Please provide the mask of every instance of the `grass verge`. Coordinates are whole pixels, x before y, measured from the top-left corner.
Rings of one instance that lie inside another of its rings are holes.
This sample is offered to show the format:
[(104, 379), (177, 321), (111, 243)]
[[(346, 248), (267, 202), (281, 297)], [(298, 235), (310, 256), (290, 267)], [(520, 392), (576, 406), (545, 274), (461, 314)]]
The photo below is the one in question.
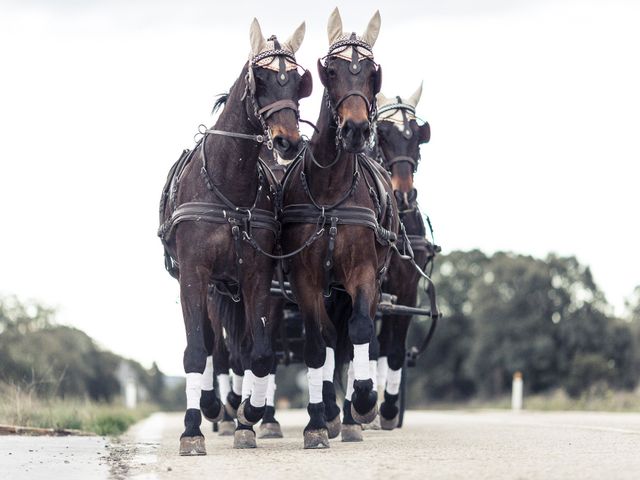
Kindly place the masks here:
[(131, 425), (147, 416), (156, 409), (153, 405), (143, 404), (134, 409), (128, 409), (115, 403), (101, 403), (80, 399), (40, 398), (36, 396), (22, 391), (18, 387), (2, 388), (0, 392), (0, 424), (4, 424), (31, 427), (63, 429), (75, 429), (106, 436), (123, 434)]

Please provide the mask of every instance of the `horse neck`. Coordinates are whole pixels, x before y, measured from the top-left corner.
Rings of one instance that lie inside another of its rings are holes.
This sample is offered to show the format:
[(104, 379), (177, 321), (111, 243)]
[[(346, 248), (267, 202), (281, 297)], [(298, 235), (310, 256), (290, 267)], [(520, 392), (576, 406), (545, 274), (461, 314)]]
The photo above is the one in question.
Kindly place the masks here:
[[(254, 200), (258, 184), (257, 165), (260, 148), (260, 144), (251, 140), (237, 139), (227, 136), (211, 134), (206, 136), (207, 169), (216, 186), (236, 205), (246, 207)], [(258, 127), (250, 121), (245, 104), (241, 99), (244, 84), (237, 81), (230, 93), (226, 104), (214, 126), (215, 129), (229, 132), (251, 134), (263, 134)]]
[[(340, 194), (344, 192), (345, 185), (350, 186), (356, 155), (342, 151), (340, 159), (330, 168), (322, 169), (310, 161), (307, 162), (306, 170), (314, 187), (314, 191), (323, 192), (330, 198), (333, 194)], [(337, 126), (330, 108), (323, 95), (323, 101), (317, 124), (318, 130), (311, 138), (311, 149), (315, 158), (320, 165), (327, 165), (334, 161), (338, 153), (336, 145), (336, 138)]]

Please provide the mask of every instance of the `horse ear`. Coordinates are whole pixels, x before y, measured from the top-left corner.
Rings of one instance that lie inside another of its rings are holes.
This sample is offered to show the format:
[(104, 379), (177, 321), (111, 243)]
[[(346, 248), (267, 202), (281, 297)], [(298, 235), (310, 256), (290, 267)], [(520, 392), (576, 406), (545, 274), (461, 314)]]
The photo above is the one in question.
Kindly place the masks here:
[(382, 80), (382, 70), (381, 66), (378, 66), (378, 67), (374, 74), (374, 82), (373, 91), (376, 95), (380, 92), (381, 88)]
[(387, 98), (382, 92), (378, 92), (376, 95), (376, 98), (378, 106), (380, 106), (384, 105), (388, 103), (388, 99)]
[(306, 23), (303, 21), (300, 26), (296, 29), (290, 38), (284, 42), (290, 48), (293, 53), (296, 53), (300, 47), (304, 38), (306, 30)]
[(418, 136), (420, 144), (429, 142), (431, 133), (430, 131), (430, 127), (429, 123), (425, 121), (424, 125), (419, 126), (419, 136)]
[(325, 68), (320, 59), (318, 59), (317, 63), (317, 67), (320, 79), (322, 85), (326, 87), (327, 85), (327, 76)]
[(329, 18), (327, 29), (328, 37), (329, 41), (329, 45), (331, 45), (339, 39), (343, 32), (343, 29), (341, 17), (338, 8), (336, 7), (331, 14)]
[(370, 20), (368, 25), (362, 37), (362, 39), (372, 47), (373, 47), (377, 39), (379, 33), (381, 22), (381, 17), (378, 9)]
[(411, 96), (406, 102), (414, 107), (416, 107), (421, 97), (423, 85), (423, 81), (418, 88)]
[(302, 75), (298, 90), (298, 96), (301, 100), (301, 98), (305, 98), (311, 95), (313, 88), (313, 83), (312, 76), (310, 71), (306, 70), (304, 74)]
[(250, 30), (250, 38), (251, 50), (252, 56), (255, 56), (261, 52), (266, 46), (266, 41), (262, 33), (260, 25), (257, 19), (254, 18), (251, 25)]

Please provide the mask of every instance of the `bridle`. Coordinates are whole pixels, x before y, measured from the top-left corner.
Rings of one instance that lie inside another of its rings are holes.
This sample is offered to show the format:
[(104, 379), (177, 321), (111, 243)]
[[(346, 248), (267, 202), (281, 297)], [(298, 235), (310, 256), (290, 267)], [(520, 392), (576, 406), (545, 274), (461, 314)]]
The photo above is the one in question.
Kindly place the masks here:
[(245, 88), (241, 101), (249, 100), (249, 104), (245, 104), (250, 118), (257, 120), (263, 133), (258, 135), (225, 131), (214, 129), (208, 129), (202, 125), (199, 128), (198, 133), (204, 136), (212, 134), (253, 141), (259, 144), (265, 144), (269, 150), (273, 150), (273, 142), (271, 130), (266, 121), (276, 112), (286, 109), (294, 110), (296, 118), (300, 122), (299, 108), (298, 103), (290, 99), (277, 100), (265, 106), (259, 106), (255, 93), (256, 88), (254, 68), (261, 68), (258, 63), (269, 58), (279, 59), (277, 81), (282, 86), (286, 85), (289, 79), (286, 67), (287, 62), (291, 63), (300, 68), (306, 73), (306, 69), (299, 64), (292, 53), (282, 48), (275, 35), (270, 37), (267, 41), (273, 41), (274, 48), (260, 53), (249, 60), (245, 80)]
[[(332, 57), (338, 57), (339, 54), (351, 47), (352, 51), (351, 61), (349, 67), (349, 72), (354, 75), (358, 75), (362, 69), (360, 55), (357, 48), (363, 48), (371, 55), (363, 55), (361, 60), (367, 60), (372, 62), (376, 69), (380, 68), (373, 59), (372, 46), (362, 40), (356, 38), (356, 34), (353, 32), (349, 38), (335, 42), (330, 46), (327, 55), (320, 60), (320, 64), (325, 68), (327, 67), (327, 60)], [(371, 127), (376, 116), (376, 100), (374, 95), (373, 101), (369, 100), (366, 95), (359, 90), (350, 90), (340, 97), (334, 104), (331, 99), (328, 87), (325, 91), (325, 100), (331, 112), (333, 119), (337, 126), (336, 133), (336, 144), (339, 150), (336, 159), (331, 165), (335, 164), (340, 155), (340, 145), (342, 141), (342, 123), (338, 110), (341, 105), (350, 97), (359, 97), (364, 101), (367, 111), (367, 118)]]
[[(385, 113), (391, 111), (401, 111), (403, 122), (402, 133), (403, 137), (408, 140), (411, 139), (414, 134), (411, 128), (408, 113), (416, 118), (415, 107), (402, 101), (398, 95), (396, 98), (397, 102), (392, 104), (385, 105), (379, 108), (375, 120), (375, 127), (378, 122), (386, 120), (386, 118), (381, 119), (380, 116)], [(415, 174), (417, 170), (420, 157), (416, 159), (412, 157), (404, 155), (398, 155), (389, 160), (386, 159), (382, 148), (378, 148), (378, 155), (389, 172), (395, 164), (403, 162), (409, 163), (412, 168), (412, 173)]]

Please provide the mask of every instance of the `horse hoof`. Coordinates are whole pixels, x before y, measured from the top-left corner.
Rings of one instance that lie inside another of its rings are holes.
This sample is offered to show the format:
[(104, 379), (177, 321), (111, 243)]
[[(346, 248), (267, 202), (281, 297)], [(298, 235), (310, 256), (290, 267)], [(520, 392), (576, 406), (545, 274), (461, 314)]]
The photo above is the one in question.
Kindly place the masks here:
[(391, 430), (395, 429), (398, 425), (399, 421), (399, 414), (397, 414), (391, 419), (386, 419), (381, 415), (379, 416), (380, 422), (380, 427), (384, 430)]
[(214, 416), (209, 416), (210, 412), (209, 410), (201, 408), (202, 413), (204, 417), (204, 418), (213, 423), (215, 423), (219, 422), (223, 419), (224, 413), (224, 409), (221, 404), (218, 413)]
[(206, 455), (205, 440), (203, 436), (197, 436), (195, 437), (181, 437), (180, 442), (179, 455), (184, 456), (197, 456)]
[(358, 442), (363, 441), (362, 428), (360, 425), (356, 424), (355, 425), (351, 424), (342, 424), (341, 430), (342, 442)]
[(330, 447), (328, 434), (327, 429), (320, 429), (318, 430), (306, 430), (304, 433), (304, 449), (321, 449)]
[(381, 428), (381, 416), (377, 414), (373, 421), (369, 423), (363, 424), (362, 425), (363, 430), (380, 430)]
[(234, 435), (235, 430), (236, 426), (234, 421), (221, 421), (218, 425), (218, 435), (223, 436), (230, 436)]
[[(258, 423), (262, 417), (258, 418), (254, 421), (247, 419), (245, 412), (246, 407), (249, 403), (249, 399), (245, 399), (240, 405), (237, 410), (237, 417), (238, 421), (244, 425), (248, 426), (252, 426)], [(250, 407), (255, 409), (257, 407)]]
[(267, 423), (261, 423), (257, 434), (258, 438), (262, 439), (283, 438), (283, 436), (280, 424), (277, 422), (269, 422)]
[(328, 433), (329, 439), (334, 439), (340, 434), (342, 425), (339, 413), (334, 419), (326, 422)]
[(245, 429), (241, 429), (234, 432), (234, 443), (233, 447), (237, 449), (244, 449), (255, 448), (257, 447), (256, 440), (256, 436), (254, 431)]
[(351, 413), (354, 420), (359, 423), (363, 424), (367, 424), (372, 422), (375, 418), (378, 412), (377, 404), (368, 412), (362, 415), (357, 412), (353, 404), (351, 404)]

